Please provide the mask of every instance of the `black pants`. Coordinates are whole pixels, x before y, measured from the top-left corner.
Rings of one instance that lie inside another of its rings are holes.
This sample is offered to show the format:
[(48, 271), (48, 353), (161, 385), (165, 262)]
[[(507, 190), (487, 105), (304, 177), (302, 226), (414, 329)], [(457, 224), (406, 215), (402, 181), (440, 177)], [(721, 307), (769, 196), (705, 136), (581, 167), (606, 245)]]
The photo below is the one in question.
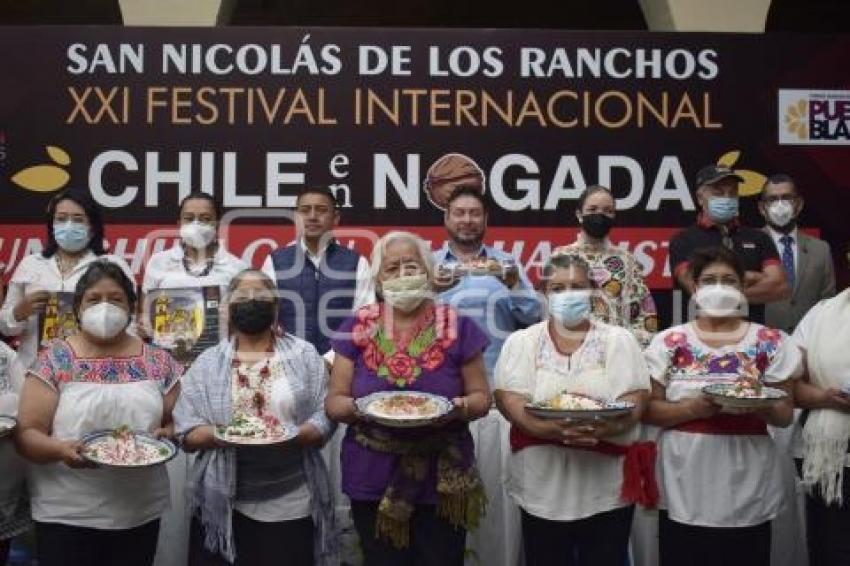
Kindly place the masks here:
[(463, 566), (466, 537), (466, 530), (455, 526), (438, 516), (434, 505), (417, 505), (410, 522), (410, 545), (403, 549), (396, 548), (389, 542), (375, 537), (375, 530), (378, 502), (351, 501), (351, 510), (354, 524), (359, 536), (364, 556), (364, 566)]
[[(805, 496), (807, 544), (810, 566), (841, 566), (850, 564), (850, 469), (844, 468), (842, 491), (843, 502), (840, 506), (836, 504), (827, 505), (816, 489)], [(801, 474), (802, 460), (796, 459), (798, 474)]]
[(521, 509), (523, 544), (526, 564), (536, 566), (622, 566), (627, 563), (628, 544), (634, 510), (633, 505), (598, 514), (584, 519), (569, 521), (556, 521), (539, 518)]
[(693, 526), (671, 520), (666, 511), (659, 511), (659, 550), (661, 566), (770, 566), (771, 544), (771, 525), (769, 521), (751, 527), (720, 528)]
[[(294, 566), (313, 566), (313, 554), (314, 526), (311, 518), (307, 518), (277, 522), (264, 522), (256, 521), (235, 511), (232, 516), (233, 530), (236, 552), (235, 566), (277, 566), (283, 564)], [(229, 564), (221, 555), (210, 552), (204, 545), (204, 530), (200, 521), (193, 516), (190, 529), (189, 566), (228, 566)]]
[(53, 523), (35, 522), (36, 539), (36, 552), (39, 566), (150, 566), (154, 560), (159, 533), (160, 521), (156, 520), (134, 528), (123, 530), (96, 529)]
[(11, 544), (11, 539), (0, 540), (0, 565), (5, 565), (7, 561), (10, 550)]

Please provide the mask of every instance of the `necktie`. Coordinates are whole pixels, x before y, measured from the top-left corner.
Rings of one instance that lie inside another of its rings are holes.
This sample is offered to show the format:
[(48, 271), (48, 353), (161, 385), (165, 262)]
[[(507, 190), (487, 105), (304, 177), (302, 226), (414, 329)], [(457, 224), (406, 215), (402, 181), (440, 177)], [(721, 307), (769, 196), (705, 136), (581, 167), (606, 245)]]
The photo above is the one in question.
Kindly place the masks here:
[(789, 235), (784, 235), (780, 238), (780, 242), (782, 245), (782, 250), (781, 254), (782, 262), (785, 271), (789, 286), (793, 288), (795, 277), (795, 272), (794, 255), (792, 246), (794, 241), (793, 237)]

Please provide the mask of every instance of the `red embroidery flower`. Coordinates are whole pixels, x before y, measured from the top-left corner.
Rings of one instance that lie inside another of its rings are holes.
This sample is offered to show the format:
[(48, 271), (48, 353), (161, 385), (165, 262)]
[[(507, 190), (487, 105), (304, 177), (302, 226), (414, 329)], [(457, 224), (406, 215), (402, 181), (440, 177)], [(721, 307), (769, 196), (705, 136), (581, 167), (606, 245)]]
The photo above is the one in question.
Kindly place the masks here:
[(390, 372), (395, 379), (402, 379), (412, 383), (413, 380), (413, 373), (416, 366), (414, 359), (404, 352), (397, 352), (385, 361)]
[(756, 367), (762, 375), (769, 365), (770, 361), (767, 352), (762, 351), (757, 354), (755, 362)]
[(443, 349), (439, 344), (435, 343), (424, 352), (420, 357), (421, 364), (423, 368), (432, 371), (438, 368), (443, 364), (445, 357)]
[(246, 375), (241, 372), (237, 371), (237, 381), (240, 387), (244, 387), (245, 388), (249, 387), (249, 381), (247, 375)]
[(665, 336), (664, 341), (665, 345), (669, 347), (686, 346), (688, 345), (688, 341), (686, 333), (674, 331), (669, 333)]
[(261, 415), (265, 407), (266, 402), (265, 397), (262, 392), (256, 392), (253, 397), (252, 402), (253, 406), (256, 410), (258, 415)]
[(363, 360), (366, 367), (375, 372), (384, 360), (384, 356), (374, 341), (369, 341), (366, 345), (363, 352)]
[(268, 364), (266, 363), (261, 369), (259, 373), (260, 373), (261, 378), (265, 379), (269, 377), (270, 373), (270, 370)]
[(690, 366), (694, 360), (694, 356), (690, 349), (684, 346), (678, 346), (675, 350), (672, 357), (671, 362), (674, 367), (682, 368)]

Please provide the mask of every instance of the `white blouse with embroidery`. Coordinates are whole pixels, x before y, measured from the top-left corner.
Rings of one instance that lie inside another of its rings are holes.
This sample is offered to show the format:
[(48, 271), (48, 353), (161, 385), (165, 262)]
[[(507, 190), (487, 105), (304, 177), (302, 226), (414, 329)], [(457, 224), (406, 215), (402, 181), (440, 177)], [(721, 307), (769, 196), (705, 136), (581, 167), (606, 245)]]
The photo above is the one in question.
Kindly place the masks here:
[[(613, 400), (627, 393), (649, 389), (648, 372), (637, 341), (628, 330), (598, 322), (593, 323), (582, 345), (571, 355), (560, 354), (550, 336), (548, 322), (544, 321), (512, 334), (505, 343), (495, 369), (496, 389), (517, 393), (532, 401), (542, 401), (552, 397), (563, 390)], [(623, 458), (583, 450), (544, 445), (527, 447), (509, 456), (507, 491), (520, 507), (532, 515), (550, 520), (568, 521), (581, 519), (624, 506), (619, 496), (623, 479)], [(626, 433), (608, 440), (618, 444), (628, 444), (637, 439), (640, 430), (636, 427)]]

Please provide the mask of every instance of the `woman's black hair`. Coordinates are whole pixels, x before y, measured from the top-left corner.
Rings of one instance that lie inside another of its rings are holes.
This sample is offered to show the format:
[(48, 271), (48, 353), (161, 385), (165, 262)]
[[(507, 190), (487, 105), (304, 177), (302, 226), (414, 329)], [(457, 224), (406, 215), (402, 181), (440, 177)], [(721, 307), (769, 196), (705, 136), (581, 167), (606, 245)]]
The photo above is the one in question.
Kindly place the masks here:
[(743, 266), (738, 256), (727, 248), (720, 246), (699, 248), (693, 251), (689, 259), (689, 264), (693, 280), (696, 282), (704, 270), (710, 265), (716, 263), (722, 263), (733, 269), (741, 281), (743, 282), (745, 271)]
[(106, 259), (101, 259), (91, 263), (79, 280), (75, 288), (73, 300), (73, 309), (79, 323), (79, 311), (85, 292), (91, 287), (100, 281), (107, 278), (113, 280), (122, 288), (128, 300), (129, 310), (131, 314), (135, 312), (137, 297), (134, 284), (127, 276), (122, 268), (118, 265)]
[(103, 246), (104, 234), (104, 226), (100, 208), (88, 194), (76, 189), (68, 189), (52, 198), (48, 204), (46, 212), (47, 244), (41, 253), (44, 258), (51, 258), (59, 248), (53, 233), (54, 217), (56, 209), (59, 203), (65, 200), (70, 200), (83, 208), (89, 222), (91, 238), (87, 247), (96, 255), (103, 255), (105, 251)]
[(592, 288), (597, 288), (596, 282), (591, 276), (590, 271), (591, 269), (589, 264), (584, 258), (577, 254), (563, 253), (559, 253), (551, 256), (544, 266), (542, 273), (541, 289), (545, 290), (547, 284), (557, 269), (564, 269), (577, 268), (585, 272)]
[(185, 203), (190, 200), (204, 200), (210, 202), (215, 212), (216, 220), (220, 220), (223, 213), (221, 206), (212, 195), (206, 193), (201, 191), (192, 191), (184, 198), (179, 202), (178, 217), (178, 221), (180, 220)]
[(594, 194), (601, 192), (608, 194), (612, 199), (614, 199), (612, 191), (607, 187), (598, 184), (589, 186), (583, 191), (577, 202), (578, 211), (582, 212), (587, 199)]

